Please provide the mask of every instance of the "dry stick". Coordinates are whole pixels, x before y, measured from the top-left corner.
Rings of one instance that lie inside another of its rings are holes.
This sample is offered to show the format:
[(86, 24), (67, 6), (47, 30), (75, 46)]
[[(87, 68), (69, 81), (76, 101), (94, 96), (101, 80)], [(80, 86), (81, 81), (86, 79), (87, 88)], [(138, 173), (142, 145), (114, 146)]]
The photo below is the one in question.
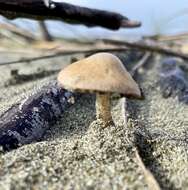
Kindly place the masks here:
[(142, 159), (139, 154), (138, 150), (136, 148), (135, 154), (137, 161), (138, 164), (142, 170), (145, 176), (149, 189), (154, 190), (159, 190), (161, 189), (158, 183), (153, 175), (146, 167), (143, 161), (142, 160)]
[(18, 44), (25, 45), (25, 41), (22, 41), (24, 40), (20, 38), (16, 38), (11, 34), (13, 33), (8, 32), (4, 32), (0, 30), (0, 34), (3, 38), (7, 38), (7, 39), (12, 41), (12, 43), (17, 43)]
[(5, 62), (0, 63), (0, 66), (7, 65), (22, 63), (27, 62), (31, 62), (40, 60), (45, 59), (53, 58), (55, 57), (67, 55), (78, 54), (82, 53), (85, 54), (89, 53), (106, 52), (123, 52), (129, 50), (126, 48), (105, 48), (101, 49), (97, 49), (83, 50), (77, 50), (65, 51), (52, 54), (48, 55), (40, 56), (29, 58), (24, 58), (17, 60), (13, 61)]
[[(40, 52), (38, 49), (37, 52), (34, 50), (24, 50), (26, 49), (22, 50), (24, 49), (14, 50), (8, 50), (7, 48), (5, 49), (0, 49), (0, 54), (22, 54), (26, 55), (27, 54), (31, 55), (31, 54), (35, 53), (35, 54)], [(43, 53), (42, 50), (41, 53)]]
[(144, 43), (132, 42), (122, 41), (106, 39), (101, 40), (105, 43), (109, 44), (118, 45), (122, 45), (128, 47), (130, 47), (134, 49), (138, 49), (140, 50), (154, 52), (167, 55), (172, 56), (174, 56), (179, 57), (183, 59), (188, 60), (188, 55), (177, 51), (172, 49), (173, 48), (164, 48), (158, 45), (148, 44)]
[(113, 30), (117, 30), (121, 28), (131, 28), (138, 27), (142, 24), (139, 22), (130, 20), (126, 17), (118, 13), (107, 11), (100, 10), (77, 6), (68, 3), (60, 2), (54, 2), (51, 0), (0, 0), (0, 14), (10, 19), (20, 18), (21, 17), (39, 20), (47, 20), (45, 19), (60, 20), (68, 23), (75, 24), (81, 24), (85, 25), (89, 27), (96, 26), (104, 27)]
[(131, 75), (134, 76), (139, 68), (144, 66), (144, 65), (148, 60), (151, 56), (151, 52), (146, 52), (140, 60), (131, 70)]
[(41, 35), (43, 40), (46, 41), (53, 41), (53, 38), (49, 31), (45, 22), (43, 21), (39, 21), (39, 23), (40, 31), (42, 35)]
[(182, 33), (182, 34), (167, 36), (162, 36), (157, 39), (157, 41), (162, 42), (171, 41), (180, 40), (184, 40), (188, 39), (188, 33)]
[(4, 29), (10, 31), (12, 33), (18, 35), (16, 36), (20, 36), (25, 39), (29, 41), (34, 41), (38, 39), (31, 33), (27, 30), (23, 29), (20, 28), (12, 24), (8, 23), (1, 23), (0, 25), (0, 29)]
[(167, 35), (155, 36), (151, 36), (147, 37), (146, 35), (145, 39), (150, 39), (155, 40), (159, 42), (174, 41), (183, 40), (188, 39), (188, 33), (184, 32), (186, 33), (182, 33), (173, 35)]

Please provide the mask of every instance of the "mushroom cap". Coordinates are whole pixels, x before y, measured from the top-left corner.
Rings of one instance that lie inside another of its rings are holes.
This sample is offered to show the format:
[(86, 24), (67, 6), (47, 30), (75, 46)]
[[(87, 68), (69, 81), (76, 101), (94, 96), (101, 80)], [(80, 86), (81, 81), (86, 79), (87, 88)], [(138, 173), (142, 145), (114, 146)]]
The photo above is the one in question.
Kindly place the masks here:
[(111, 93), (117, 93), (125, 96), (131, 98), (143, 98), (139, 87), (137, 83), (135, 82), (122, 63), (119, 58), (112, 54), (108, 53), (98, 53), (89, 57), (76, 62), (68, 66), (61, 71), (58, 76), (58, 81), (65, 89), (80, 92), (89, 92), (94, 93), (92, 92)]

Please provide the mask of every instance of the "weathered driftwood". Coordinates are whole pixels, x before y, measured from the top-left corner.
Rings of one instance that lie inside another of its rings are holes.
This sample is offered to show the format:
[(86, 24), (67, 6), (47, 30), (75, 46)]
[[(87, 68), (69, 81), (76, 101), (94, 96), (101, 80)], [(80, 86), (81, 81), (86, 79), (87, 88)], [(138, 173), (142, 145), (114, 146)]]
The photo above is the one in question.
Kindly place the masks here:
[(188, 80), (186, 74), (178, 65), (178, 60), (175, 58), (165, 58), (162, 62), (161, 66), (159, 84), (162, 95), (164, 98), (173, 97), (178, 97), (178, 100), (183, 103), (188, 104)]
[(138, 27), (141, 25), (140, 22), (135, 21), (131, 21), (126, 17), (120, 14), (112, 12), (100, 10), (93, 9), (77, 6), (70, 4), (62, 2), (54, 2), (50, 0), (0, 0), (0, 14), (10, 19), (13, 19), (21, 17), (40, 20), (51, 19), (57, 20), (61, 20), (68, 23), (75, 24), (83, 24), (89, 27), (96, 26), (104, 27), (113, 30), (117, 30), (122, 27), (127, 27), (129, 28), (134, 27)]
[(14, 149), (24, 144), (27, 144), (34, 141), (40, 140), (46, 130), (48, 129), (50, 125), (57, 121), (57, 120), (62, 114), (73, 102), (73, 98), (76, 98), (75, 94), (67, 91), (58, 86), (58, 85), (55, 81), (54, 83), (47, 85), (43, 87), (37, 92), (28, 97), (18, 104), (14, 105), (1, 115), (0, 120), (0, 146), (2, 146), (4, 151)]

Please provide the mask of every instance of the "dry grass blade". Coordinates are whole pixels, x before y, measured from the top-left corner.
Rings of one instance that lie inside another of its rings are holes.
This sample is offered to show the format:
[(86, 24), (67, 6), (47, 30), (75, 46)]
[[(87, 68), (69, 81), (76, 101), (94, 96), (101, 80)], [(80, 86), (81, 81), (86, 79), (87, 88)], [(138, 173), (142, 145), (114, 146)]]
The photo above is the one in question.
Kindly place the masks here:
[(137, 61), (139, 62), (133, 67), (131, 71), (131, 75), (134, 76), (138, 70), (140, 68), (144, 66), (144, 65), (148, 60), (151, 56), (151, 52), (146, 52), (140, 60), (141, 61)]
[(142, 159), (139, 154), (138, 150), (136, 148), (135, 154), (137, 161), (138, 164), (142, 170), (146, 179), (149, 189), (154, 190), (161, 190), (161, 189), (158, 183), (153, 175), (146, 167), (142, 160)]
[(124, 97), (122, 98), (121, 99), (122, 107), (121, 111), (122, 109), (121, 115), (122, 113), (123, 122), (126, 127), (127, 124), (127, 113), (126, 115), (127, 111), (126, 113), (127, 107), (127, 102), (125, 97)]

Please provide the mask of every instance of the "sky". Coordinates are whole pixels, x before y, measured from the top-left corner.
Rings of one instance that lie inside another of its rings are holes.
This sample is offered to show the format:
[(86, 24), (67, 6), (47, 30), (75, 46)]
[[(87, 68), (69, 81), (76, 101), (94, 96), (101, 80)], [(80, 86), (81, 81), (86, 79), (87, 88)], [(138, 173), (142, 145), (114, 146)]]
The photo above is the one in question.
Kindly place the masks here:
[[(63, 24), (60, 22), (48, 22), (49, 27), (51, 32), (58, 35), (65, 35), (73, 37), (77, 35), (80, 37), (88, 38), (93, 36), (96, 37), (112, 36), (117, 37), (124, 36), (124, 37), (132, 35), (135, 36), (139, 35), (140, 36), (160, 34), (171, 34), (182, 33), (188, 31), (188, 0), (126, 0), (62, 0), (53, 0), (59, 2), (66, 2), (82, 6), (86, 6), (92, 8), (104, 9), (106, 10), (115, 11), (125, 15), (126, 16), (131, 19), (138, 20), (142, 22), (142, 27), (135, 29), (122, 29), (117, 32), (111, 31), (97, 27), (93, 28), (88, 28), (84, 26), (74, 26), (67, 24)], [(25, 21), (25, 25), (29, 22)]]

